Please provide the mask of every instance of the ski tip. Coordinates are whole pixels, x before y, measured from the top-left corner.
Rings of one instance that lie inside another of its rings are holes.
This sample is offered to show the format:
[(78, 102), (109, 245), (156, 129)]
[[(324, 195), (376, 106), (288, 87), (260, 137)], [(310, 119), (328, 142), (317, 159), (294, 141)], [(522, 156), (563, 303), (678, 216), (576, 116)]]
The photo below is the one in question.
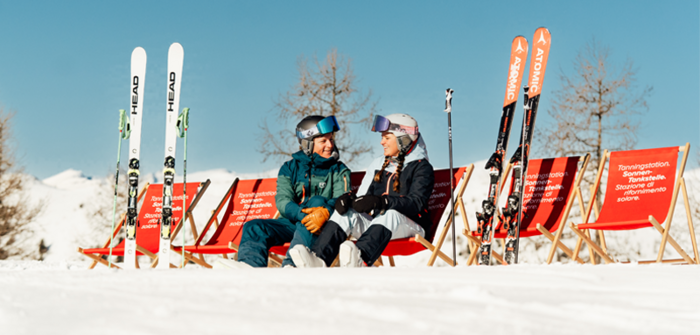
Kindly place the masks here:
[(136, 47), (132, 52), (132, 59), (137, 58), (146, 58), (146, 53), (145, 49), (139, 46), (140, 47)]
[(184, 50), (181, 44), (177, 42), (173, 43), (172, 43), (169, 48), (169, 53), (177, 52), (181, 54), (184, 53)]
[(511, 56), (516, 55), (518, 55), (526, 57), (527, 55), (529, 46), (528, 41), (524, 36), (520, 35), (514, 38), (511, 45)]
[(533, 41), (535, 43), (547, 43), (551, 42), (551, 34), (549, 30), (545, 27), (541, 27), (537, 28), (534, 34)]

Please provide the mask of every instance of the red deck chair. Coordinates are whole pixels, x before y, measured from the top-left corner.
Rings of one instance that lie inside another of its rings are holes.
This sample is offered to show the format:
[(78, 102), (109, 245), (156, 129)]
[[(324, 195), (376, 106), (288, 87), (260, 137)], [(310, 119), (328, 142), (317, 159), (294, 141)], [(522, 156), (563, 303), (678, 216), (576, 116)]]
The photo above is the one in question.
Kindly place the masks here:
[[(413, 237), (393, 240), (389, 243), (381, 255), (387, 257), (391, 266), (394, 266), (394, 256), (405, 256), (414, 254), (421, 251), (428, 250), (432, 252), (428, 265), (432, 266), (438, 256), (449, 264), (454, 266), (452, 259), (440, 251), (440, 249), (452, 222), (446, 218), (445, 209), (449, 207), (450, 197), (449, 169), (435, 170), (435, 185), (429, 203), (429, 208), (431, 212), (431, 219), (433, 223), (431, 227), (424, 238), (419, 235)], [(469, 179), (473, 170), (473, 165), (466, 167), (462, 167), (454, 170), (454, 183), (456, 190), (455, 196), (456, 207), (461, 204), (462, 208), (461, 199)], [(366, 172), (355, 172), (351, 174), (351, 187), (355, 193), (359, 187)], [(280, 255), (285, 255), (290, 244), (288, 242), (283, 246), (272, 247), (271, 252)], [(441, 224), (445, 224), (442, 233), (434, 246), (430, 241), (434, 240), (436, 231)], [(381, 258), (374, 264), (383, 265)], [(466, 221), (466, 216), (462, 216)]]
[[(432, 225), (426, 233), (425, 237), (422, 237), (418, 234), (410, 238), (392, 240), (382, 253), (382, 256), (387, 256), (389, 260), (390, 265), (394, 266), (394, 256), (405, 256), (414, 254), (421, 251), (428, 250), (432, 252), (427, 265), (432, 266), (438, 256), (453, 267), (457, 264), (440, 250), (448, 232), (453, 223), (450, 217), (450, 211), (446, 211), (450, 206), (451, 201), (450, 178), (449, 169), (434, 170), (435, 180), (434, 188), (429, 203)], [(459, 168), (454, 171), (453, 182), (455, 186), (455, 204), (451, 210), (456, 211), (459, 207), (461, 210), (461, 216), (465, 225), (468, 226), (468, 222), (465, 213), (462, 197), (473, 171), (474, 165), (470, 164), (469, 166)], [(441, 233), (436, 239), (436, 232), (440, 226), (443, 226)]]
[[(661, 243), (656, 261), (644, 261), (639, 263), (662, 262), (685, 262), (689, 264), (698, 264), (698, 251), (683, 174), (690, 146), (687, 142), (685, 146), (614, 152), (610, 153), (606, 150), (600, 164), (584, 223), (576, 225), (569, 223), (572, 230), (580, 237), (578, 241), (584, 241), (607, 263), (615, 262), (607, 253), (603, 230), (629, 230), (652, 227), (661, 234)], [(688, 226), (695, 258), (691, 258), (669, 234), (674, 211), (680, 189), (683, 193)], [(610, 160), (604, 201), (596, 222), (588, 223), (591, 207), (595, 202), (595, 197), (600, 186), (606, 159)], [(663, 257), (667, 241), (681, 255), (682, 259), (663, 260)], [(598, 230), (601, 244), (593, 242), (585, 231), (592, 229)], [(678, 165), (679, 152), (683, 152), (680, 167)], [(578, 253), (580, 246), (579, 242), (574, 253)], [(660, 225), (659, 220), (666, 223), (664, 228)]]
[[(562, 233), (577, 194), (581, 207), (582, 205), (579, 187), (585, 173), (590, 155), (582, 156), (530, 160), (527, 174), (523, 200), (524, 213), (520, 229), (520, 237), (525, 238), (543, 235), (553, 243), (546, 263), (550, 264), (558, 247), (571, 258), (582, 264), (582, 259), (574, 256), (573, 252), (560, 241)], [(502, 227), (502, 222), (498, 221), (495, 226), (493, 239), (504, 239), (507, 235), (507, 230)], [(479, 246), (481, 242), (478, 233), (466, 230), (462, 233), (467, 236), (471, 242)], [(473, 252), (467, 260), (467, 265), (476, 264), (476, 257), (477, 253)], [(492, 256), (502, 264), (507, 265), (500, 254), (493, 251)], [(506, 170), (506, 176), (512, 167), (509, 165)]]
[[(137, 245), (137, 256), (146, 255), (152, 259), (151, 267), (155, 267), (159, 248), (159, 239), (160, 231), (158, 221), (160, 217), (161, 204), (163, 184), (152, 184), (147, 186), (144, 200), (141, 206), (138, 218), (136, 241)], [(188, 183), (188, 190), (197, 190), (196, 194), (187, 196), (187, 217), (191, 218), (191, 214), (199, 200), (210, 183), (209, 179), (203, 183)], [(101, 264), (108, 265), (107, 261), (100, 256), (110, 254), (109, 239), (102, 248), (87, 248), (89, 249), (77, 248), (79, 252)], [(181, 201), (174, 201), (173, 214), (173, 220), (175, 228), (170, 239), (174, 240), (179, 229), (183, 212), (182, 203)], [(119, 244), (112, 249), (112, 256), (124, 256), (125, 242), (123, 239)], [(175, 183), (173, 191), (174, 198), (182, 199), (183, 189), (183, 183)], [(124, 216), (113, 232), (115, 239), (125, 221)], [(136, 266), (139, 267), (138, 260)], [(140, 195), (143, 196), (143, 190)], [(112, 264), (113, 267), (119, 267)]]
[[(237, 251), (241, 236), (243, 224), (250, 220), (259, 218), (266, 219), (276, 218), (279, 214), (275, 208), (276, 178), (235, 181), (213, 214), (194, 246), (185, 246), (185, 258), (210, 269), (211, 265), (204, 260), (202, 254), (220, 254), (225, 257), (229, 254)], [(393, 256), (402, 255), (410, 255), (427, 249), (434, 252), (428, 264), (433, 265), (436, 255), (452, 265), (452, 260), (443, 253), (439, 249), (446, 235), (446, 228), (438, 241), (436, 248), (430, 242), (433, 238), (450, 199), (449, 192), (449, 170), (437, 170), (436, 175), (436, 187), (433, 192), (429, 205), (432, 212), (433, 225), (431, 231), (427, 232), (425, 239), (419, 236), (391, 241), (382, 255), (389, 257), (389, 261), (393, 266)], [(459, 190), (456, 195), (459, 200), (456, 204), (461, 204), (461, 197), (473, 169), (472, 165), (455, 170), (455, 183)], [(289, 242), (282, 245), (270, 248), (270, 263), (280, 265), (282, 261), (281, 255), (285, 255), (289, 246)], [(351, 184), (354, 192), (358, 189), (365, 172), (356, 172), (351, 175)], [(218, 224), (217, 229), (205, 245), (201, 245), (202, 239), (212, 224)], [(219, 225), (217, 217), (224, 204), (228, 205)], [(182, 249), (178, 247), (171, 247), (175, 251), (180, 253)], [(258, 207), (245, 206), (252, 203)], [(200, 254), (200, 258), (193, 255)], [(448, 229), (451, 222), (446, 225)]]
[[(203, 254), (219, 254), (226, 258), (228, 254), (235, 253), (241, 238), (243, 223), (255, 219), (272, 219), (277, 217), (277, 210), (275, 205), (276, 185), (277, 178), (264, 178), (266, 179), (235, 180), (232, 184), (211, 216), (209, 220), (193, 246), (185, 246), (185, 258), (206, 268), (211, 268), (210, 264), (205, 261)], [(204, 238), (213, 224), (217, 228), (206, 243), (202, 244)], [(182, 253), (182, 247), (172, 246), (172, 250), (178, 253)], [(221, 220), (217, 218), (224, 207), (226, 205)]]
[[(413, 237), (391, 240), (381, 255), (388, 257), (390, 266), (394, 266), (394, 256), (408, 256), (427, 249), (433, 253), (427, 263), (431, 267), (438, 256), (449, 264), (454, 266), (452, 259), (439, 250), (452, 223), (443, 215), (450, 202), (450, 170), (435, 170), (435, 186), (428, 205), (430, 211), (430, 218), (434, 222), (424, 239), (420, 234)], [(455, 195), (455, 209), (460, 203), (464, 214), (464, 205), (461, 200), (474, 167), (473, 164), (467, 167), (458, 168), (454, 172), (454, 182), (456, 191)], [(362, 182), (366, 172), (353, 172), (350, 176), (352, 192), (356, 192)], [(269, 252), (279, 255), (285, 255), (289, 246), (289, 242), (281, 246), (272, 247)], [(435, 247), (430, 241), (434, 239), (436, 231), (441, 224), (445, 225)], [(271, 256), (274, 262), (281, 264), (281, 259)], [(384, 265), (380, 258), (375, 264)], [(461, 215), (466, 221), (466, 216)]]

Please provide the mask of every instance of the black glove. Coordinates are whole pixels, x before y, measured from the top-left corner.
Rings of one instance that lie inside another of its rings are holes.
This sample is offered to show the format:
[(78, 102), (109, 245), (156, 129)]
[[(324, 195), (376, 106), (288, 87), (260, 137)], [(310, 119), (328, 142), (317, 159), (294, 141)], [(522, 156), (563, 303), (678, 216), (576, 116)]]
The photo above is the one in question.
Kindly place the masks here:
[(369, 213), (375, 210), (375, 215), (379, 211), (383, 211), (387, 208), (388, 204), (388, 198), (371, 195), (365, 195), (356, 199), (353, 204), (353, 208), (358, 212), (363, 213)]
[(335, 204), (335, 208), (336, 212), (341, 215), (345, 214), (352, 205), (356, 198), (357, 198), (355, 194), (351, 192), (349, 192), (344, 194), (337, 198)]

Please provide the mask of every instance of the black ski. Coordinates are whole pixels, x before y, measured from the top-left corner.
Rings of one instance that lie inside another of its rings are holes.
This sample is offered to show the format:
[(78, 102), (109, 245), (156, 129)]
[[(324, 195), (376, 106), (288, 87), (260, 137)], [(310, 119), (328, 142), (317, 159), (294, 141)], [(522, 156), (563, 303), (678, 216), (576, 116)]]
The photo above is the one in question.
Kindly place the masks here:
[(528, 50), (528, 42), (523, 36), (517, 36), (512, 42), (509, 72), (506, 91), (498, 135), (496, 149), (486, 164), (485, 168), (490, 170), (490, 182), (488, 194), (488, 198), (482, 202), (482, 213), (476, 213), (478, 222), (477, 231), (481, 236), (481, 243), (478, 256), (479, 264), (490, 265), (493, 219), (496, 213), (498, 196), (501, 189), (500, 184), (503, 171), (503, 160), (506, 154), (511, 125), (518, 97), (518, 93), (524, 71)]
[(530, 63), (528, 86), (524, 87), (525, 96), (523, 124), (520, 145), (509, 162), (514, 165), (511, 181), (511, 193), (508, 197), (506, 206), (503, 210), (503, 227), (507, 232), (504, 259), (507, 264), (517, 264), (518, 260), (519, 239), (520, 233), (519, 229), (523, 216), (527, 215), (522, 206), (522, 196), (527, 173), (531, 145), (537, 111), (550, 48), (551, 36), (547, 28), (541, 27), (536, 30), (533, 39), (533, 48)]

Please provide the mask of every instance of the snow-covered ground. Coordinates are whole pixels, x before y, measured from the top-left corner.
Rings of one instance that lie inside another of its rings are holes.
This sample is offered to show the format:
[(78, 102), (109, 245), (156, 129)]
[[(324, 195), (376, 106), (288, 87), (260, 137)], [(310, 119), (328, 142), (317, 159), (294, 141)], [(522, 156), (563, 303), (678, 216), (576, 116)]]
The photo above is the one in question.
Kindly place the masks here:
[(412, 334), (697, 334), (700, 328), (699, 289), (700, 267), (665, 265), (611, 265), (607, 266), (577, 265), (522, 265), (507, 267), (471, 267), (443, 268), (412, 267), (345, 269), (264, 269), (217, 271), (192, 267), (175, 271), (150, 270), (126, 271), (99, 269), (86, 271), (84, 263), (54, 262), (0, 261), (0, 329), (3, 334)]
[[(32, 233), (20, 239), (26, 258), (37, 258), (40, 240), (50, 247), (44, 262), (23, 260), (20, 256), (0, 262), (0, 334), (66, 333), (71, 334), (274, 334), (459, 334), (696, 334), (700, 328), (699, 288), (700, 266), (630, 264), (601, 266), (571, 264), (565, 256), (553, 265), (542, 265), (549, 248), (542, 237), (522, 240), (519, 266), (465, 267), (466, 241), (457, 233), (459, 267), (450, 269), (440, 259), (432, 269), (424, 265), (429, 255), (425, 252), (408, 257), (396, 257), (397, 268), (343, 269), (260, 269), (244, 271), (212, 271), (191, 264), (184, 270), (160, 271), (155, 270), (117, 271), (100, 266), (94, 270), (86, 270), (91, 261), (76, 251), (77, 247), (95, 247), (105, 242), (110, 225), (94, 213), (106, 207), (111, 214), (111, 179), (86, 177), (80, 171), (70, 170), (43, 180), (29, 178), (28, 196), (31, 202), (42, 205), (43, 211), (31, 224)], [(614, 232), (607, 235), (608, 247), (619, 260), (654, 259), (660, 242), (660, 236), (649, 228), (631, 232)], [(188, 182), (211, 179), (212, 183), (194, 214), (200, 230), (234, 178), (275, 177), (276, 170), (254, 175), (242, 175), (222, 169), (188, 174)], [(473, 228), (473, 217), (485, 195), (488, 178), (482, 162), (478, 163), (463, 199)], [(684, 208), (680, 201), (674, 216), (672, 233), (687, 252), (691, 251)], [(700, 199), (700, 193), (694, 187), (700, 180), (700, 169), (685, 172), (691, 195)], [(667, 247), (667, 257), (679, 257), (672, 248)], [(576, 240), (569, 237), (562, 241), (572, 248)], [(451, 255), (450, 238), (442, 250)], [(157, 179), (151, 175), (141, 177), (142, 183)], [(575, 211), (570, 220), (579, 220)], [(580, 255), (587, 260), (585, 247)], [(458, 218), (458, 232), (463, 228)]]

